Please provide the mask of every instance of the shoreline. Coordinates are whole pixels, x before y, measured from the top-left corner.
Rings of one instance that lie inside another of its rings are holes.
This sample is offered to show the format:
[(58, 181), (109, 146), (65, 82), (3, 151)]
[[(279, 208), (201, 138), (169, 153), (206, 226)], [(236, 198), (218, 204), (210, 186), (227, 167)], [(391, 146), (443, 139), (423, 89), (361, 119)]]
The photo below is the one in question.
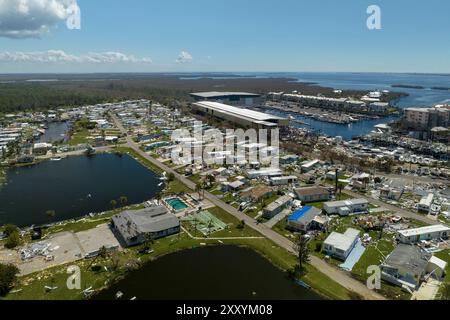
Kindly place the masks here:
[[(274, 267), (283, 273), (287, 273), (289, 270), (277, 263), (268, 255), (263, 251), (251, 245), (247, 244), (227, 244), (210, 244), (202, 245), (194, 247), (181, 249), (177, 249), (173, 251), (168, 251), (154, 257), (142, 264), (138, 269), (129, 271), (127, 273), (117, 277), (113, 281), (103, 288), (101, 288), (91, 297), (87, 299), (96, 301), (95, 296), (101, 293), (102, 291), (107, 290), (118, 283), (126, 278), (131, 273), (140, 270), (145, 267), (154, 262), (167, 256), (175, 255), (181, 252), (193, 250), (199, 250), (207, 248), (234, 247), (250, 250), (257, 254), (264, 259)], [(318, 290), (311, 286), (310, 288), (305, 290), (311, 291), (323, 298), (323, 299), (328, 300), (333, 299), (329, 296), (323, 292)], [(288, 279), (291, 281), (294, 283), (294, 279)], [(305, 299), (306, 302), (309, 299)], [(204, 240), (208, 240), (207, 238)]]
[[(253, 240), (224, 240), (228, 243), (222, 245), (234, 245), (248, 248), (256, 252), (261, 255), (277, 268), (281, 270), (286, 271), (293, 267), (296, 261), (295, 256), (278, 246), (269, 239), (265, 239), (260, 242)], [(308, 272), (302, 280), (309, 285), (314, 292), (328, 299), (344, 299), (350, 297), (351, 292), (334, 281), (325, 274), (321, 273), (308, 263), (307, 268)], [(154, 257), (150, 257), (151, 262), (165, 255), (192, 248), (192, 244), (202, 247), (202, 242), (216, 241), (205, 238), (204, 240), (187, 239), (187, 242), (180, 248), (170, 248), (161, 252)], [(32, 278), (37, 274), (45, 274), (53, 269), (63, 268), (65, 266), (57, 266), (37, 273), (34, 273), (20, 278), (24, 279)], [(129, 248), (124, 251), (134, 254), (137, 248)], [(340, 293), (334, 293), (332, 289), (327, 289), (331, 284)], [(118, 275), (120, 277), (126, 277), (129, 271)], [(83, 259), (77, 262), (83, 264), (89, 260)], [(86, 216), (73, 223), (81, 223)], [(52, 227), (62, 226), (61, 221)], [(168, 241), (171, 237), (160, 240), (163, 242)], [(113, 281), (119, 281), (121, 280), (113, 276)], [(103, 214), (105, 216), (112, 213), (110, 211)], [(168, 184), (164, 190), (171, 189)], [(111, 284), (108, 276), (108, 286), (112, 285)], [(220, 246), (216, 242), (215, 246)], [(231, 220), (231, 215), (229, 215)]]
[[(90, 212), (86, 214), (71, 218), (61, 220), (57, 220), (51, 223), (39, 224), (33, 224), (24, 226), (20, 226), (19, 229), (27, 231), (39, 227), (48, 229), (57, 226), (63, 226), (68, 224), (75, 223), (79, 222), (85, 219), (94, 218), (100, 218), (105, 215), (107, 215), (112, 211), (106, 208), (105, 211), (99, 212)], [(65, 156), (63, 160), (68, 158), (77, 157), (94, 157), (97, 155), (103, 155), (107, 154), (121, 156), (125, 154), (129, 156), (134, 160), (159, 177), (160, 177), (162, 171), (158, 172), (150, 168), (130, 154), (125, 152), (119, 152), (115, 150), (103, 150), (99, 152), (92, 155), (80, 154), (70, 154)], [(44, 159), (37, 159), (34, 163), (8, 165), (8, 167), (4, 168), (4, 175), (1, 174), (2, 172), (0, 167), (0, 193), (3, 186), (7, 185), (7, 170), (13, 170), (17, 168), (22, 168), (33, 167), (46, 162), (51, 162), (51, 158), (46, 158)], [(147, 200), (140, 203), (133, 203), (126, 205), (129, 207), (142, 206)], [(9, 223), (0, 226), (0, 230), (6, 225)], [(167, 186), (165, 186), (162, 192), (163, 192)]]

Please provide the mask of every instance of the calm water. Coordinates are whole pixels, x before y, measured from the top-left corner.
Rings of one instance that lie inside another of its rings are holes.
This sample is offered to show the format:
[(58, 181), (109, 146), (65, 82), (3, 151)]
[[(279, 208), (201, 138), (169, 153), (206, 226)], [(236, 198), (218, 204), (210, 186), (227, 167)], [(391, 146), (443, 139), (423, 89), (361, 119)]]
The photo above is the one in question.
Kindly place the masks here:
[[(450, 75), (420, 74), (390, 73), (318, 73), (308, 72), (306, 73), (278, 73), (262, 74), (266, 76), (277, 77), (282, 76), (295, 78), (300, 82), (311, 82), (316, 83), (321, 86), (344, 90), (388, 90), (394, 92), (404, 92), (410, 95), (399, 100), (396, 105), (402, 108), (411, 107), (424, 107), (442, 103), (450, 103), (450, 91), (430, 89), (434, 87), (450, 87)], [(424, 87), (424, 89), (400, 88), (393, 88), (392, 85), (411, 85)]]
[(160, 181), (158, 176), (127, 155), (102, 154), (91, 157), (73, 157), (58, 161), (47, 161), (31, 167), (14, 168), (7, 171), (7, 184), (0, 188), (0, 225), (7, 223), (12, 223), (22, 227), (37, 224), (49, 223), (46, 213), (49, 210), (56, 210), (55, 220), (63, 220), (83, 216), (92, 212), (101, 212), (111, 209), (110, 201), (127, 195), (129, 204), (136, 204), (152, 198), (163, 187), (158, 187)]
[(102, 300), (110, 300), (115, 299), (115, 294), (119, 291), (124, 293), (123, 299), (127, 300), (135, 297), (139, 300), (164, 300), (168, 299), (181, 300), (227, 300), (260, 299), (295, 300), (316, 300), (322, 298), (316, 294), (294, 283), (287, 278), (285, 273), (276, 268), (268, 261), (252, 250), (230, 246), (219, 246), (194, 249), (168, 255), (146, 265), (139, 270), (133, 272), (110, 288), (100, 293), (95, 299)]
[(331, 137), (341, 136), (345, 140), (350, 140), (354, 137), (367, 134), (374, 130), (376, 125), (389, 123), (398, 119), (397, 116), (386, 117), (381, 119), (369, 120), (363, 120), (355, 123), (347, 124), (337, 124), (319, 121), (311, 118), (302, 116), (294, 113), (288, 113), (276, 110), (264, 110), (268, 113), (284, 117), (291, 115), (298, 120), (302, 121), (305, 125), (293, 122), (290, 123), (294, 127), (311, 129)]
[[(251, 73), (234, 73), (242, 77), (246, 76), (259, 78), (276, 77), (286, 77), (293, 78), (300, 82), (314, 83), (320, 86), (344, 90), (387, 90), (393, 92), (404, 92), (410, 95), (392, 103), (400, 108), (415, 107), (425, 107), (432, 106), (443, 103), (450, 103), (450, 91), (431, 89), (434, 87), (450, 87), (450, 75), (422, 74), (392, 73), (379, 73), (311, 72), (296, 73), (292, 72), (258, 73), (249, 72)], [(342, 125), (323, 122), (296, 115), (292, 115), (310, 126), (305, 126), (296, 124), (293, 126), (300, 127), (304, 127), (313, 129), (329, 136), (341, 136), (346, 140), (350, 140), (356, 136), (367, 134), (374, 130), (375, 125), (387, 123), (394, 121), (395, 117), (384, 118), (379, 120), (367, 120), (349, 125)], [(403, 88), (393, 88), (392, 85), (410, 85), (423, 87), (425, 89)], [(275, 112), (270, 113), (286, 116), (288, 114)]]
[[(437, 90), (431, 88), (438, 87), (450, 88), (450, 74), (421, 74), (399, 73), (362, 73), (340, 72), (273, 72), (269, 73), (259, 72), (234, 73), (234, 74), (243, 77), (265, 78), (270, 77), (283, 77), (294, 78), (299, 82), (314, 83), (320, 86), (344, 90), (387, 90), (393, 92), (401, 92), (408, 93), (409, 95), (392, 104), (402, 108), (413, 107), (425, 107), (443, 103), (450, 103), (450, 90)], [(419, 86), (424, 89), (404, 88), (393, 88), (392, 85), (398, 85)], [(212, 77), (215, 79), (233, 79), (237, 77), (232, 75), (230, 76), (224, 76)], [(186, 77), (182, 78), (194, 80), (202, 77), (194, 76), (192, 77)]]
[(43, 142), (50, 143), (64, 139), (66, 139), (66, 135), (69, 128), (69, 124), (66, 122), (52, 122), (48, 124), (48, 129), (46, 129), (45, 134), (40, 136), (39, 142)]

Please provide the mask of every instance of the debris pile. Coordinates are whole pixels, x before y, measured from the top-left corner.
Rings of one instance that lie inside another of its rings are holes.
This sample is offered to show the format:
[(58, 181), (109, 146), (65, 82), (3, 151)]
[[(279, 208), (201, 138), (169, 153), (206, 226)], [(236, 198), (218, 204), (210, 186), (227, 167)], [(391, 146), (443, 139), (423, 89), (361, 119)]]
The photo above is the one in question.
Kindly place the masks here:
[[(381, 216), (359, 216), (354, 219), (353, 223), (361, 228), (366, 231), (380, 231), (387, 227), (390, 229), (391, 226), (398, 224), (403, 221), (402, 217), (394, 215), (385, 215)], [(398, 228), (393, 228), (396, 229)]]
[(51, 252), (50, 248), (51, 244), (43, 243), (36, 243), (20, 250), (20, 255), (22, 260), (25, 261), (30, 260), (37, 256), (42, 256), (49, 260), (50, 260), (50, 252)]

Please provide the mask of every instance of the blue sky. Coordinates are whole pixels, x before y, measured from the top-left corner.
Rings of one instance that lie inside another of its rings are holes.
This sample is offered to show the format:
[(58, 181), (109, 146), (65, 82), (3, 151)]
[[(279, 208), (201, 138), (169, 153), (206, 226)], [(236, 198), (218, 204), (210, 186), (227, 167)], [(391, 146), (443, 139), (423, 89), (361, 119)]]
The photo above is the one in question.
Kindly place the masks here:
[[(51, 2), (76, 2), (81, 10), (81, 30), (68, 30), (63, 19), (51, 19), (40, 9), (35, 11), (39, 19), (26, 20), (29, 16), (14, 16), (15, 10), (3, 10), (12, 28), (22, 28), (20, 32), (36, 32), (27, 25), (27, 21), (41, 21), (51, 25), (48, 31), (37, 30), (39, 37), (11, 36), (10, 30), (0, 30), (0, 73), (17, 72), (96, 72), (131, 71), (150, 72), (173, 71), (321, 71), (420, 72), (450, 73), (450, 2), (439, 0), (418, 1), (396, 0), (348, 0), (344, 1), (326, 0), (280, 0), (276, 1), (262, 0), (134, 0), (130, 1), (112, 0), (45, 0)], [(367, 7), (373, 4), (380, 6), (382, 15), (382, 30), (370, 30), (366, 27)], [(57, 61), (51, 62), (45, 58), (49, 50), (56, 51)], [(120, 53), (119, 62), (111, 58), (111, 52)], [(94, 63), (86, 62), (93, 56), (99, 60)], [(12, 6), (19, 0), (7, 0)], [(17, 24), (14, 18), (21, 19)]]

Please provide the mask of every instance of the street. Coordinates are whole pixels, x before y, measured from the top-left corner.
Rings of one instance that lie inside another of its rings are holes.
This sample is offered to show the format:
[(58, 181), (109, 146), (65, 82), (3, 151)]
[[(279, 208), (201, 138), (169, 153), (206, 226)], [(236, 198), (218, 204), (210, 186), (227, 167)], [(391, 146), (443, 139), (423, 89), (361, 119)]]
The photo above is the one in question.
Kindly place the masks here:
[[(218, 207), (232, 215), (240, 221), (245, 221), (246, 225), (257, 231), (281, 247), (287, 250), (295, 255), (294, 243), (262, 224), (258, 224), (254, 219), (239, 211), (230, 205), (227, 204), (217, 197), (209, 192), (205, 191), (205, 198)], [(345, 272), (338, 269), (328, 264), (324, 261), (314, 256), (311, 256), (310, 264), (347, 289), (361, 295), (364, 299), (371, 300), (386, 300), (383, 296), (369, 289), (362, 283), (354, 279)], [(176, 179), (180, 181), (188, 187), (193, 190), (195, 189), (195, 183), (183, 176), (177, 173), (176, 171), (150, 156), (141, 150), (138, 145), (133, 141), (131, 137), (127, 136), (127, 141), (126, 146), (133, 149), (141, 156), (168, 173), (172, 173)], [(127, 132), (121, 123), (114, 114), (110, 113), (111, 118), (123, 134)]]

